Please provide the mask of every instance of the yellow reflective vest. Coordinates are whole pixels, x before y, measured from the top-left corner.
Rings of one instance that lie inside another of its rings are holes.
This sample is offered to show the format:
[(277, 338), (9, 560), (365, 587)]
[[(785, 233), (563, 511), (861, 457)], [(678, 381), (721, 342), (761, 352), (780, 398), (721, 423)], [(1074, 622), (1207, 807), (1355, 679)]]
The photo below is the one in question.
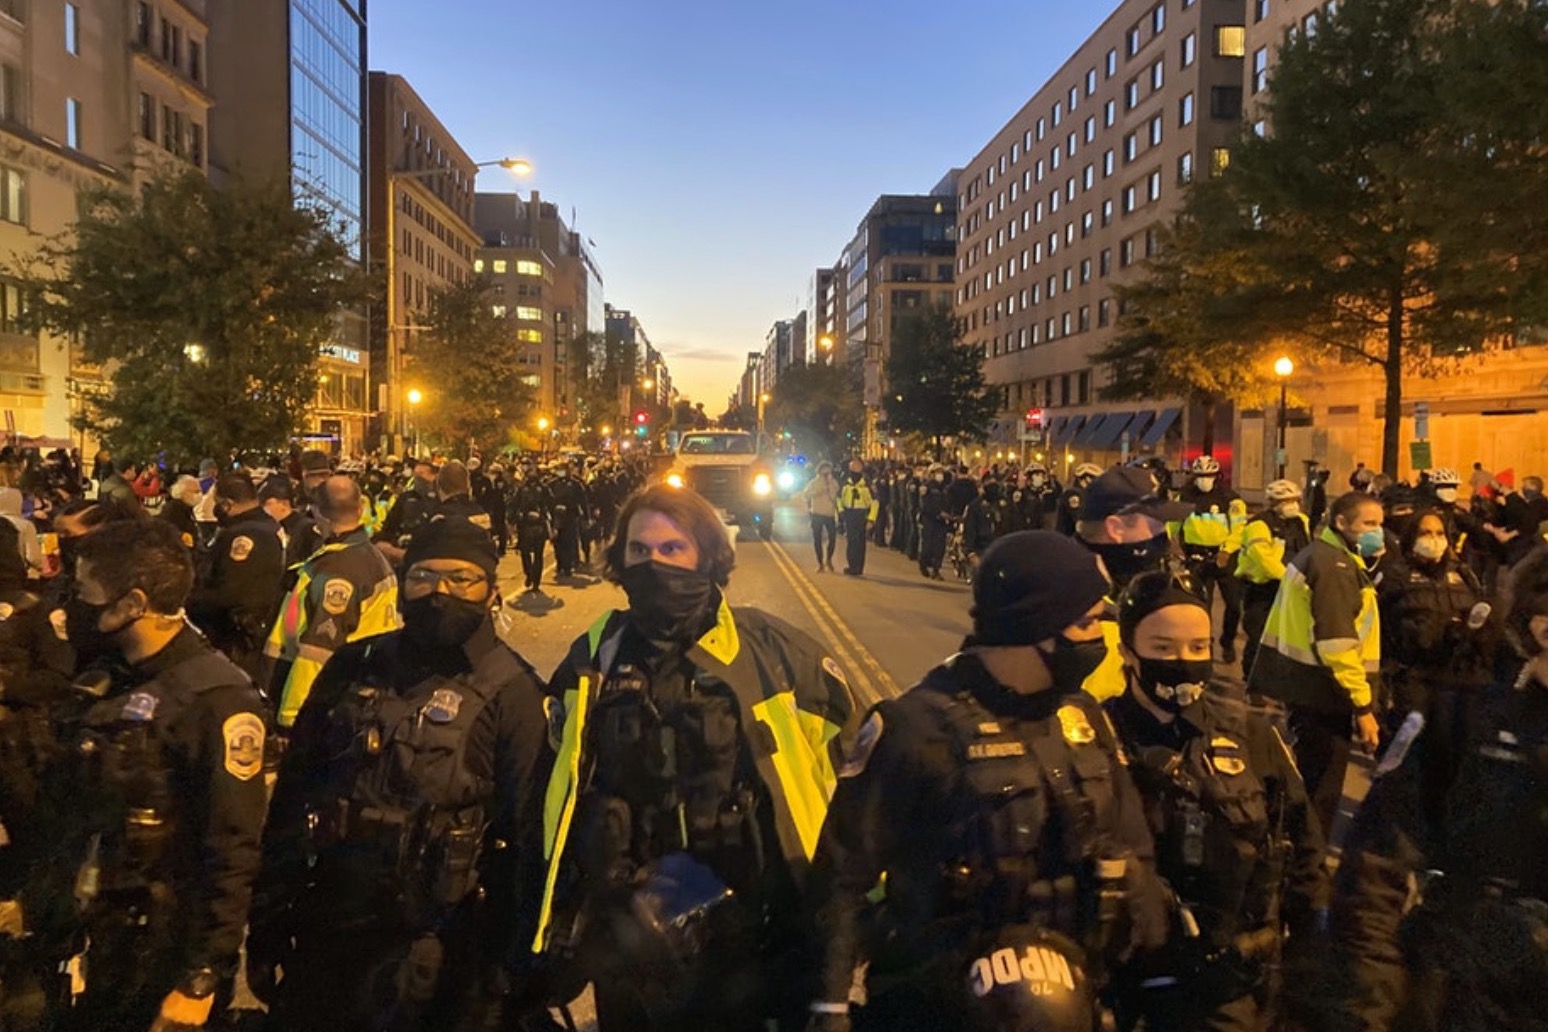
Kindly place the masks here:
[(276, 720), (280, 727), (291, 727), (320, 670), (334, 651), (347, 643), (397, 629), (401, 624), (398, 608), (398, 582), (390, 566), (361, 527), (325, 543), (305, 561), (292, 568), (296, 575), (295, 584), (284, 600), (263, 651), (272, 668), (268, 681), (271, 697), (277, 699)]
[(867, 485), (862, 481), (846, 482), (841, 489), (839, 499), (839, 509), (840, 515), (853, 510), (867, 510), (867, 521), (875, 521), (878, 514), (878, 505)]
[(1243, 529), (1247, 521), (1247, 509), (1244, 501), (1234, 493), (1224, 492), (1201, 495), (1187, 491), (1181, 500), (1195, 508), (1180, 524), (1179, 539), (1187, 553), (1218, 549), (1233, 554), (1241, 547)]
[[(1275, 534), (1265, 517), (1260, 516), (1248, 521), (1242, 533), (1242, 542), (1235, 573), (1238, 578), (1254, 584), (1278, 583), (1285, 576), (1287, 559), (1285, 555), (1286, 541)], [(1303, 513), (1292, 517), (1302, 525), (1304, 537), (1310, 541), (1310, 527), (1308, 517)]]
[[(758, 610), (731, 608), (722, 600), (715, 625), (684, 655), (695, 668), (731, 687), (741, 711), (742, 732), (770, 799), (782, 854), (799, 884), (812, 858), (842, 762), (841, 740), (850, 736), (856, 716), (853, 696), (837, 663), (804, 633)], [(607, 612), (573, 645), (568, 659), (553, 676), (546, 705), (556, 758), (544, 803), (543, 846), (547, 868), (533, 953), (547, 949), (571, 826), (595, 761), (587, 728), (590, 712), (613, 664), (628, 623), (628, 612)]]

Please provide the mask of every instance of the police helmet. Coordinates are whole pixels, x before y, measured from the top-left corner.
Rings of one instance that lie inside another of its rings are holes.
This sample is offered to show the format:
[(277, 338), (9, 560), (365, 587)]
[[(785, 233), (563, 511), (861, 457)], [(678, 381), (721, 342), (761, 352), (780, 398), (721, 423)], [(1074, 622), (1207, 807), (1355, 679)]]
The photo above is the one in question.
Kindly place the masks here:
[(1462, 481), (1456, 470), (1448, 467), (1438, 467), (1428, 471), (1428, 480), (1431, 485), (1438, 488), (1445, 487), (1458, 487)]
[(1270, 503), (1277, 503), (1300, 499), (1302, 495), (1300, 487), (1293, 481), (1286, 479), (1281, 479), (1270, 482), (1265, 488), (1265, 498)]
[(1202, 455), (1193, 462), (1190, 468), (1190, 475), (1196, 477), (1218, 476), (1221, 468), (1219, 462), (1213, 457), (1209, 455)]
[(1025, 472), (1028, 476), (1035, 473), (1041, 473), (1046, 475), (1048, 471), (1046, 467), (1041, 463), (1035, 461), (1026, 465)]
[(1102, 468), (1092, 463), (1087, 462), (1079, 464), (1075, 467), (1074, 474), (1075, 480), (1084, 479), (1093, 480), (1102, 475)]
[(1084, 951), (1070, 939), (1048, 930), (1026, 924), (1001, 928), (969, 964), (965, 976), (966, 997), (961, 1028), (973, 1032), (1092, 1032), (1096, 1027), (1096, 995), (1084, 967)]

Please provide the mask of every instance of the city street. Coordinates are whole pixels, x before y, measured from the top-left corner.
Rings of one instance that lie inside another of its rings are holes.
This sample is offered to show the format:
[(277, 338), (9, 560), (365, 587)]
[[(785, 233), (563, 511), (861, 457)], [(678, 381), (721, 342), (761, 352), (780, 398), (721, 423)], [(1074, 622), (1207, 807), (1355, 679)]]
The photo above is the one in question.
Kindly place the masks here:
[[(929, 667), (957, 649), (969, 627), (970, 590), (965, 581), (924, 581), (915, 564), (896, 551), (869, 546), (865, 576), (856, 579), (839, 573), (817, 572), (805, 513), (789, 503), (777, 509), (774, 540), (766, 543), (752, 537), (738, 539), (736, 568), (727, 594), (733, 605), (752, 605), (783, 619), (819, 639), (845, 670), (863, 706), (896, 694), (917, 680)], [(627, 605), (621, 590), (592, 576), (554, 584), (551, 551), (542, 596), (523, 596), (519, 556), (507, 556), (500, 567), (502, 591), (508, 601), (503, 629), (507, 640), (547, 678), (571, 644), (605, 609)], [(845, 540), (840, 538), (834, 564), (843, 568)]]

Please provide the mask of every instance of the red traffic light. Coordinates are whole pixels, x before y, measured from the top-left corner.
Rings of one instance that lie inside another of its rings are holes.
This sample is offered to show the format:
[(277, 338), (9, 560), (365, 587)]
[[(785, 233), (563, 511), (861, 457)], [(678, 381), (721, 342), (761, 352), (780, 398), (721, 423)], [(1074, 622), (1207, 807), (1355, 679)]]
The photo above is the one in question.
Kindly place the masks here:
[(649, 417), (647, 412), (643, 410), (639, 410), (634, 415), (634, 422), (638, 425), (646, 425), (649, 421)]
[(1042, 428), (1044, 420), (1043, 410), (1040, 408), (1031, 408), (1026, 412), (1025, 419), (1025, 425), (1027, 429), (1038, 429)]

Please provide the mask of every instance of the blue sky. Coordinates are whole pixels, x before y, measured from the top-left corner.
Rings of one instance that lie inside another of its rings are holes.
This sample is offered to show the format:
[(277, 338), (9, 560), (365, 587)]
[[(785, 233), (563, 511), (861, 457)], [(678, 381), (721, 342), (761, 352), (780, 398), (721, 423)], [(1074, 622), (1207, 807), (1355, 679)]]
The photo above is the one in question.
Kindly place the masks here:
[(1108, 3), (1083, 0), (982, 0), (968, 4), (914, 0), (579, 0), (531, 5), (510, 0), (373, 0), (370, 6), (370, 66), (405, 76), (475, 161), (514, 155), (530, 159), (536, 173), (519, 184), (496, 167), (480, 174), (481, 190), (536, 189), (595, 243), (608, 302), (632, 310), (669, 362), (677, 387), (718, 414), (748, 352), (761, 349), (769, 325), (800, 310), (813, 268), (833, 262), (878, 194), (927, 192), (949, 168), (967, 163), (1112, 10)]

